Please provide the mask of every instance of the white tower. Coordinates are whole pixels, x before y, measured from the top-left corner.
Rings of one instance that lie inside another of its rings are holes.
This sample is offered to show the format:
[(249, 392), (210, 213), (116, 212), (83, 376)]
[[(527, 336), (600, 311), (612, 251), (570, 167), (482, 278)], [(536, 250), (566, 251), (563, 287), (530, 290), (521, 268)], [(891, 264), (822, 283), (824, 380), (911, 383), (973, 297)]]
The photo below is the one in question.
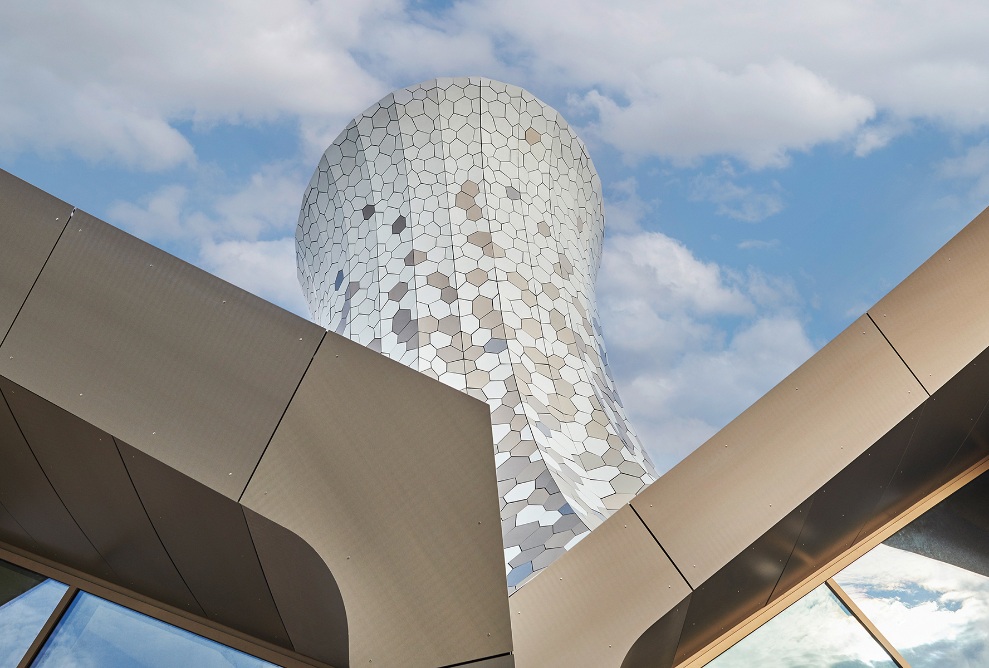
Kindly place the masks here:
[(652, 465), (629, 425), (609, 372), (595, 310), (594, 284), (601, 253), (604, 225), (600, 182), (584, 146), (557, 112), (518, 87), (475, 77), (434, 80), (390, 94), (352, 121), (324, 153), (306, 194), (296, 233), (299, 275), (314, 321), (483, 401), (491, 408), (509, 587), (513, 589), (556, 558), (657, 477)]

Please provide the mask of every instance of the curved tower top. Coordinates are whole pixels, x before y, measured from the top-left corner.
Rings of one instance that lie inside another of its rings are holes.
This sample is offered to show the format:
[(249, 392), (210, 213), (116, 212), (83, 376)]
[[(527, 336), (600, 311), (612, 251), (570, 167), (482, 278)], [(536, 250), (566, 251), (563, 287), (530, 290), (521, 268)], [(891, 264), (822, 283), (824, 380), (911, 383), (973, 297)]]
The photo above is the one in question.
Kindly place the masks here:
[(594, 279), (600, 262), (604, 225), (600, 182), (583, 144), (559, 113), (521, 88), (483, 78), (434, 79), (390, 94), (352, 121), (326, 151), (313, 176), (302, 207), (296, 234), (299, 278), (315, 321), (489, 404), (491, 411), (509, 587), (514, 588), (555, 559), (655, 478), (655, 470), (628, 423), (610, 374), (595, 310)]

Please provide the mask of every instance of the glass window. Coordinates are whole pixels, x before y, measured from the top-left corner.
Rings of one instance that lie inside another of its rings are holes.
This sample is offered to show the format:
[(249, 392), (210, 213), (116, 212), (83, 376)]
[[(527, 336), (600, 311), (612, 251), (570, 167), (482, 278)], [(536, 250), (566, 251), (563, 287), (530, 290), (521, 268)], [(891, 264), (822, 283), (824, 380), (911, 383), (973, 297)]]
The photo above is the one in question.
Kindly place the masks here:
[(0, 560), (0, 666), (16, 666), (32, 643), (68, 588), (63, 584)]
[(707, 665), (716, 668), (750, 668), (755, 665), (764, 668), (895, 668), (895, 665), (879, 644), (874, 640), (833, 593), (822, 585), (795, 603)]
[(889, 641), (914, 668), (950, 666), (989, 666), (989, 577), (931, 558), (885, 545), (879, 545), (834, 578)]
[(167, 668), (172, 667), (187, 668), (191, 666), (206, 668), (260, 668), (274, 665), (134, 611), (85, 593), (79, 593), (33, 666), (54, 668), (71, 665), (76, 668)]

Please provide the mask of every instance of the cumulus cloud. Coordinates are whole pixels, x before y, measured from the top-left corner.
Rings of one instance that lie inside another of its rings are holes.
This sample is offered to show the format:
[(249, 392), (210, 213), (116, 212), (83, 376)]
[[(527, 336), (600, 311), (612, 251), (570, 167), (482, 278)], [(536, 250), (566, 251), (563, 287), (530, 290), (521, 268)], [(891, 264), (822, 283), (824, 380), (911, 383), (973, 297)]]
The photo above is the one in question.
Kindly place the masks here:
[(706, 440), (812, 354), (815, 350), (796, 312), (800, 297), (791, 281), (752, 269), (741, 272), (728, 270), (714, 263), (700, 260), (680, 242), (658, 232), (637, 231), (607, 237), (598, 281), (598, 303), (614, 375), (631, 420), (660, 470), (666, 470)]
[(949, 9), (916, 0), (905, 4), (860, 3), (849, 0), (807, 6), (776, 0), (742, 4), (717, 1), (644, 4), (630, 0), (601, 3), (590, 0), (548, 0), (536, 4), (523, 0), (465, 0), (453, 4), (439, 19), (416, 24), (403, 34), (416, 34), (416, 50), (390, 32), (377, 32), (388, 37), (367, 41), (366, 56), (410, 74), (428, 75), (430, 67), (448, 72), (446, 61), (435, 62), (447, 44), (460, 43), (469, 69), (513, 77), (538, 92), (580, 92), (574, 97), (596, 113), (591, 126), (600, 138), (617, 146), (634, 159), (650, 155), (689, 161), (705, 155), (731, 155), (757, 167), (785, 164), (791, 153), (836, 140), (860, 156), (886, 145), (918, 119), (965, 131), (989, 124), (989, 60), (981, 28), (989, 18), (989, 7), (976, 0), (954, 1)]
[(297, 281), (293, 232), (305, 182), (303, 174), (294, 167), (283, 164), (264, 165), (245, 182), (219, 192), (214, 191), (216, 184), (206, 175), (191, 188), (183, 185), (166, 185), (135, 202), (119, 201), (110, 206), (107, 217), (109, 221), (147, 240), (161, 244), (171, 251), (240, 287), (302, 315), (306, 315), (307, 308)]
[(716, 1), (646, 5), (630, 0), (601, 3), (590, 0), (465, 0), (434, 9), (401, 0), (290, 0), (274, 3), (214, 0), (165, 2), (83, 2), (17, 3), (6, 9), (0, 29), (0, 151), (68, 151), (87, 158), (145, 169), (163, 169), (195, 161), (195, 150), (179, 124), (243, 123), (286, 118), (296, 123), (309, 151), (321, 150), (344, 121), (392, 87), (437, 75), (480, 74), (506, 78), (561, 101), (571, 92), (588, 112), (587, 129), (635, 159), (653, 155), (685, 162), (709, 155), (729, 155), (756, 167), (785, 165), (791, 153), (838, 141), (860, 156), (881, 148), (919, 119), (966, 131), (989, 124), (989, 61), (981, 28), (989, 17), (986, 4), (971, 0), (954, 1), (949, 11), (922, 1), (896, 5), (843, 1), (807, 6), (775, 0), (743, 5)]
[(777, 60), (765, 65), (752, 63), (735, 72), (726, 71), (700, 59), (670, 59), (649, 68), (643, 75), (643, 86), (629, 93), (629, 102), (623, 105), (593, 89), (585, 97), (583, 102), (597, 110), (599, 120), (590, 129), (634, 159), (652, 154), (684, 161), (707, 155), (726, 154), (738, 156), (754, 167), (784, 166), (791, 150), (805, 150), (819, 143), (838, 140), (848, 136), (875, 114), (875, 107), (868, 99), (838, 89), (810, 70), (784, 60)]
[(286, 115), (301, 121), (314, 117), (344, 120), (385, 90), (382, 84), (358, 64), (348, 50), (360, 37), (362, 22), (373, 20), (376, 15), (401, 9), (397, 2), (312, 3), (296, 0), (275, 3), (212, 1), (152, 2), (89, 2), (17, 3), (5, 8), (0, 28), (0, 73), (0, 150), (10, 153), (26, 150), (69, 151), (93, 160), (108, 160), (140, 169), (166, 169), (195, 159), (192, 145), (174, 126), (181, 121), (199, 124), (268, 120)]

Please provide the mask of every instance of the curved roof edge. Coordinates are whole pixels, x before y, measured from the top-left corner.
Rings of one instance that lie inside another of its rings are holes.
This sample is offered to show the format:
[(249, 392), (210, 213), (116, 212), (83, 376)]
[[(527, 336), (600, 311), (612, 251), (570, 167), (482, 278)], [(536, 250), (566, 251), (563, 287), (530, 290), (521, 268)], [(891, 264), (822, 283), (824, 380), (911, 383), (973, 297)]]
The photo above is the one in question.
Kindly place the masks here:
[(0, 459), (0, 541), (102, 583), (253, 638), (309, 665), (444, 666), (506, 655), (512, 651), (488, 410), (486, 405), (280, 309), (96, 219), (0, 170)]

